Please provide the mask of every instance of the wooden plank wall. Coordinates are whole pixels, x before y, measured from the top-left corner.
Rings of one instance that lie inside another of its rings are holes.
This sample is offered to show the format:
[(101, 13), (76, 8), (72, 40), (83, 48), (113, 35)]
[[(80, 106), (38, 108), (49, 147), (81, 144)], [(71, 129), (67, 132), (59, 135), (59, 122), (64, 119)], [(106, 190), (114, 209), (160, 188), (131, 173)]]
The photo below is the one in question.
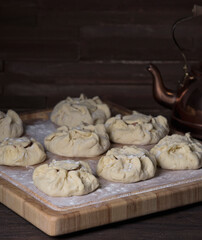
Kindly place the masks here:
[[(152, 99), (152, 79), (146, 68), (150, 62), (155, 63), (161, 71), (167, 86), (176, 90), (177, 83), (183, 76), (182, 59), (171, 38), (171, 28), (176, 19), (190, 15), (194, 3), (202, 5), (201, 1), (181, 0), (170, 1), (150, 0), (101, 0), (16, 0), (0, 0), (0, 109), (6, 109), (11, 107), (20, 110), (31, 108), (35, 109), (40, 108), (50, 107), (68, 95), (77, 96), (82, 92), (90, 96), (98, 95), (132, 109), (136, 109), (140, 111), (147, 111), (151, 108), (157, 108), (161, 107)], [(202, 22), (200, 18), (180, 25), (177, 30), (177, 37), (179, 41), (187, 49), (187, 56), (191, 63), (195, 63), (202, 59)], [(134, 101), (134, 97), (139, 100)]]

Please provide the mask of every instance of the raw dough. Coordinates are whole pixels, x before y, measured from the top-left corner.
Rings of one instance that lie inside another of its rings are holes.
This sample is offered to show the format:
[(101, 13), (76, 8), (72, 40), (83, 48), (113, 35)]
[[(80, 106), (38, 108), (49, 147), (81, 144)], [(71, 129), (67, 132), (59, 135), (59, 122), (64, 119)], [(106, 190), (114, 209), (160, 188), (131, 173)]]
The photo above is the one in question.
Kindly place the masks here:
[(158, 164), (161, 168), (174, 170), (191, 169), (197, 169), (201, 167), (202, 167), (202, 144), (198, 141), (192, 138), (191, 138), (189, 133), (188, 133), (183, 136), (183, 135), (174, 134), (170, 136), (167, 136), (161, 140), (160, 140), (158, 144), (153, 147), (150, 151), (156, 159)]
[(113, 148), (108, 151), (105, 156), (102, 156), (99, 161), (97, 167), (97, 174), (110, 181), (117, 182), (130, 183), (148, 179), (154, 177), (156, 170), (156, 163), (155, 159), (151, 156), (147, 150), (145, 149), (138, 148), (134, 146), (125, 146), (122, 148)]
[(103, 124), (98, 124), (96, 125), (82, 125), (78, 127), (71, 129), (65, 126), (58, 128), (56, 132), (50, 134), (44, 139), (44, 143), (46, 147), (49, 151), (58, 155), (72, 157), (92, 157), (97, 156), (103, 153), (109, 149), (110, 145), (109, 137)]
[(108, 133), (110, 137), (110, 140), (116, 143), (127, 144), (135, 144), (140, 145), (153, 144), (158, 142), (162, 138), (169, 133), (169, 128), (166, 117), (161, 116), (153, 117), (150, 115), (145, 115), (134, 111), (131, 115), (122, 116), (118, 115), (107, 120), (105, 124)]
[(67, 196), (80, 195), (88, 194), (98, 188), (99, 184), (97, 179), (92, 173), (90, 167), (87, 163), (83, 161), (63, 160), (57, 161), (53, 160), (49, 165), (45, 164), (41, 165), (34, 170), (33, 175), (33, 180), (36, 187), (45, 193), (50, 196), (67, 197)]
[(101, 101), (99, 97), (95, 97), (91, 99), (89, 99), (81, 93), (80, 98), (73, 98), (67, 97), (67, 99), (60, 102), (55, 106), (51, 114), (51, 121), (55, 123), (60, 126), (64, 125), (70, 127), (75, 127), (81, 124), (82, 122), (85, 123), (91, 124), (104, 123), (111, 115), (109, 107)]
[(15, 166), (27, 166), (36, 164), (40, 163), (44, 161), (46, 157), (43, 147), (40, 143), (34, 140), (33, 138), (29, 139), (27, 137), (23, 137), (21, 138), (9, 139), (5, 139), (0, 145), (0, 165)]
[(22, 121), (19, 116), (16, 112), (12, 110), (8, 110), (6, 114), (0, 111), (0, 142), (4, 140), (6, 138), (12, 138), (19, 137), (22, 135), (23, 131), (23, 125)]

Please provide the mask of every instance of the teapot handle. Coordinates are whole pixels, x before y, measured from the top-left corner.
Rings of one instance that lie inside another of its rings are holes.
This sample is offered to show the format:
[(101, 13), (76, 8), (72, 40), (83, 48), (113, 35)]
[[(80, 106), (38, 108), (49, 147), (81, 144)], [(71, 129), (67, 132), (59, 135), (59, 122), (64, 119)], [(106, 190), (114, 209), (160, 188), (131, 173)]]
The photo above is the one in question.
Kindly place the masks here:
[(194, 17), (201, 16), (202, 14), (202, 6), (198, 5), (195, 4), (192, 10), (193, 15)]
[[(192, 19), (195, 17), (202, 16), (202, 6), (195, 4), (193, 7), (192, 11), (192, 15), (190, 16), (184, 17), (179, 19), (173, 24), (172, 29), (172, 37), (175, 44), (179, 50), (183, 58), (184, 62), (184, 67), (183, 67), (185, 74), (184, 79), (189, 78), (191, 75), (190, 67), (188, 63), (187, 58), (184, 51), (185, 49), (181, 47), (180, 46), (175, 37), (175, 34), (176, 26), (181, 23)], [(183, 79), (181, 83), (185, 82), (184, 81)]]

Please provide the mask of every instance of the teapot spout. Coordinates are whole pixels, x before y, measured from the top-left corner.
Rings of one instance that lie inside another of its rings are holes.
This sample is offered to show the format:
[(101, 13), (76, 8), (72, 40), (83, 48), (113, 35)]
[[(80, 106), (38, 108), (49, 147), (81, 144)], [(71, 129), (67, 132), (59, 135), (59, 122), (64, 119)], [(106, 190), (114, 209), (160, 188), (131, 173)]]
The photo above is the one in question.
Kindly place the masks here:
[(162, 78), (160, 72), (157, 67), (152, 64), (150, 64), (148, 68), (148, 70), (153, 76), (153, 95), (156, 101), (162, 105), (168, 108), (172, 108), (174, 104), (176, 101), (176, 93), (173, 91), (168, 89), (164, 86)]

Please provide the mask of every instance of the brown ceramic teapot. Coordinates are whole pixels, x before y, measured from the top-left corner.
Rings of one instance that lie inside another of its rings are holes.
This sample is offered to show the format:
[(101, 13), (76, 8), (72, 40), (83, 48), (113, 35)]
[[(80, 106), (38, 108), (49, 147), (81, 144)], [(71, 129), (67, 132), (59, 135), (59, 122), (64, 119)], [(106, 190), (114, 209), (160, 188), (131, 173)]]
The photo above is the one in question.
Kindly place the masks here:
[[(176, 25), (179, 21), (174, 24), (173, 33), (173, 37), (175, 42), (177, 46), (180, 50), (185, 61), (185, 75), (183, 79), (179, 83), (177, 91), (173, 91), (166, 88), (163, 83), (161, 75), (157, 67), (151, 64), (148, 69), (152, 73), (153, 77), (153, 94), (155, 99), (161, 104), (167, 107), (172, 109), (171, 122), (172, 126), (176, 129), (185, 132), (191, 132), (193, 136), (197, 138), (202, 139), (202, 64), (190, 70), (189, 69), (184, 52), (180, 47), (175, 39), (174, 32)], [(193, 13), (195, 14), (191, 17), (202, 15), (202, 7), (198, 6), (194, 6)], [(186, 20), (189, 18), (180, 19), (180, 23), (182, 20)]]

